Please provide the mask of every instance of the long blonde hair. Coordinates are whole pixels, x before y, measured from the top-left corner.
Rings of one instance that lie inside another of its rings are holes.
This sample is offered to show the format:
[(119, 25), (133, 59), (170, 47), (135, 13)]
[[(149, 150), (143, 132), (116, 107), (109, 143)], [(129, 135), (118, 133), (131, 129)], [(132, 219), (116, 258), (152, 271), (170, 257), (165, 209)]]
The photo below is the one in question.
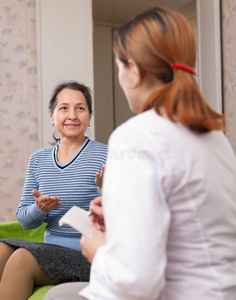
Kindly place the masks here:
[(157, 88), (151, 96), (146, 100), (143, 111), (154, 108), (159, 115), (162, 115), (163, 108), (168, 118), (174, 122), (179, 122), (191, 129), (201, 133), (213, 130), (223, 130), (224, 128), (222, 121), (224, 116), (214, 111), (205, 101), (202, 96), (193, 74), (181, 69), (173, 69), (170, 64), (183, 64), (194, 68), (196, 59), (196, 45), (195, 36), (191, 27), (186, 18), (176, 11), (161, 7), (154, 7), (136, 16), (123, 25), (119, 30), (116, 36), (114, 44), (114, 51), (116, 56), (128, 67), (128, 59), (132, 58), (140, 68), (141, 74), (150, 73), (163, 82), (164, 84)]

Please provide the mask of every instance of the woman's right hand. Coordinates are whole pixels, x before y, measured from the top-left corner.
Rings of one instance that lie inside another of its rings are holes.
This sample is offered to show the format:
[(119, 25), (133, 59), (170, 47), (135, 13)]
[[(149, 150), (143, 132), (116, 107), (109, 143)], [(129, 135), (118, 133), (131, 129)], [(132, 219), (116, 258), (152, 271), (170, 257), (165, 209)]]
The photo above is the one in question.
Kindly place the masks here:
[(90, 218), (92, 222), (96, 228), (102, 231), (105, 231), (105, 227), (103, 211), (102, 204), (102, 197), (100, 196), (91, 201), (90, 206), (90, 212), (92, 212), (92, 215), (91, 213)]
[(51, 196), (51, 197), (47, 195), (44, 195), (36, 190), (32, 190), (31, 192), (34, 196), (34, 199), (39, 210), (45, 213), (49, 211), (50, 210), (56, 209), (57, 207), (61, 205), (60, 198), (55, 196)]

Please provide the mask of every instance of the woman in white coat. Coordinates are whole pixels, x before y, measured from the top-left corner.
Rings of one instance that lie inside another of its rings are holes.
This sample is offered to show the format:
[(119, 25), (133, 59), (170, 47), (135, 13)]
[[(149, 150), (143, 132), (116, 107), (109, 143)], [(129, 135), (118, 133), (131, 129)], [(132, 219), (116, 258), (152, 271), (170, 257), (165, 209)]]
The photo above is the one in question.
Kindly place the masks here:
[[(67, 299), (136, 300), (200, 300), (236, 300), (236, 163), (234, 154), (223, 132), (223, 116), (212, 110), (203, 99), (195, 79), (196, 44), (194, 34), (187, 20), (180, 13), (163, 8), (153, 8), (136, 16), (121, 27), (116, 37), (114, 50), (119, 71), (119, 82), (127, 98), (130, 107), (137, 115), (116, 129), (110, 138), (102, 195), (102, 208), (100, 197), (90, 204), (90, 208), (94, 213), (91, 218), (94, 223), (93, 238), (83, 236), (81, 242), (83, 253), (92, 264), (89, 285), (81, 291), (79, 283), (61, 285), (51, 290), (45, 299)], [(101, 225), (106, 226), (103, 232)]]

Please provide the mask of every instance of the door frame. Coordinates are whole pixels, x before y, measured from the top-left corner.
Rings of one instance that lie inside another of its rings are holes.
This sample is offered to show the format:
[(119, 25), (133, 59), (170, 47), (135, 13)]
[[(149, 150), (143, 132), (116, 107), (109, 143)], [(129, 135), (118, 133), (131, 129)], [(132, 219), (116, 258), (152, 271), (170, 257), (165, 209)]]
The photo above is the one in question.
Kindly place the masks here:
[(218, 112), (223, 113), (222, 77), (222, 67), (221, 44), (221, 21), (220, 0), (196, 0), (197, 18), (198, 49), (198, 82), (203, 95), (205, 99), (212, 108)]

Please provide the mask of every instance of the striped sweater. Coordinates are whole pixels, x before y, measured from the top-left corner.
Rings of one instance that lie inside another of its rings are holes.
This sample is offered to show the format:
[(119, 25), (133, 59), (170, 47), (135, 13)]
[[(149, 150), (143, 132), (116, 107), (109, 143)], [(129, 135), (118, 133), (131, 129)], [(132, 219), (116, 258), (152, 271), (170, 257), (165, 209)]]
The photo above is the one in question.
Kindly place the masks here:
[[(31, 156), (29, 162), (26, 175), (25, 182), (21, 199), (16, 215), (17, 219), (25, 229), (33, 229), (39, 227), (43, 222), (47, 222), (46, 231), (47, 237), (47, 242), (50, 242), (50, 234), (56, 234), (74, 237), (80, 237), (80, 234), (74, 229), (68, 226), (59, 227), (58, 222), (61, 217), (67, 212), (69, 208), (75, 205), (87, 210), (89, 209), (89, 205), (91, 200), (100, 195), (97, 187), (95, 183), (95, 177), (96, 173), (101, 171), (102, 166), (105, 164), (107, 153), (107, 146), (98, 142), (86, 138), (86, 140), (75, 155), (68, 163), (61, 165), (57, 160), (57, 152), (58, 144), (48, 148), (35, 151)], [(60, 197), (61, 205), (57, 208), (46, 213), (41, 212), (35, 204), (34, 197), (31, 192), (34, 188), (44, 195), (55, 196)]]

